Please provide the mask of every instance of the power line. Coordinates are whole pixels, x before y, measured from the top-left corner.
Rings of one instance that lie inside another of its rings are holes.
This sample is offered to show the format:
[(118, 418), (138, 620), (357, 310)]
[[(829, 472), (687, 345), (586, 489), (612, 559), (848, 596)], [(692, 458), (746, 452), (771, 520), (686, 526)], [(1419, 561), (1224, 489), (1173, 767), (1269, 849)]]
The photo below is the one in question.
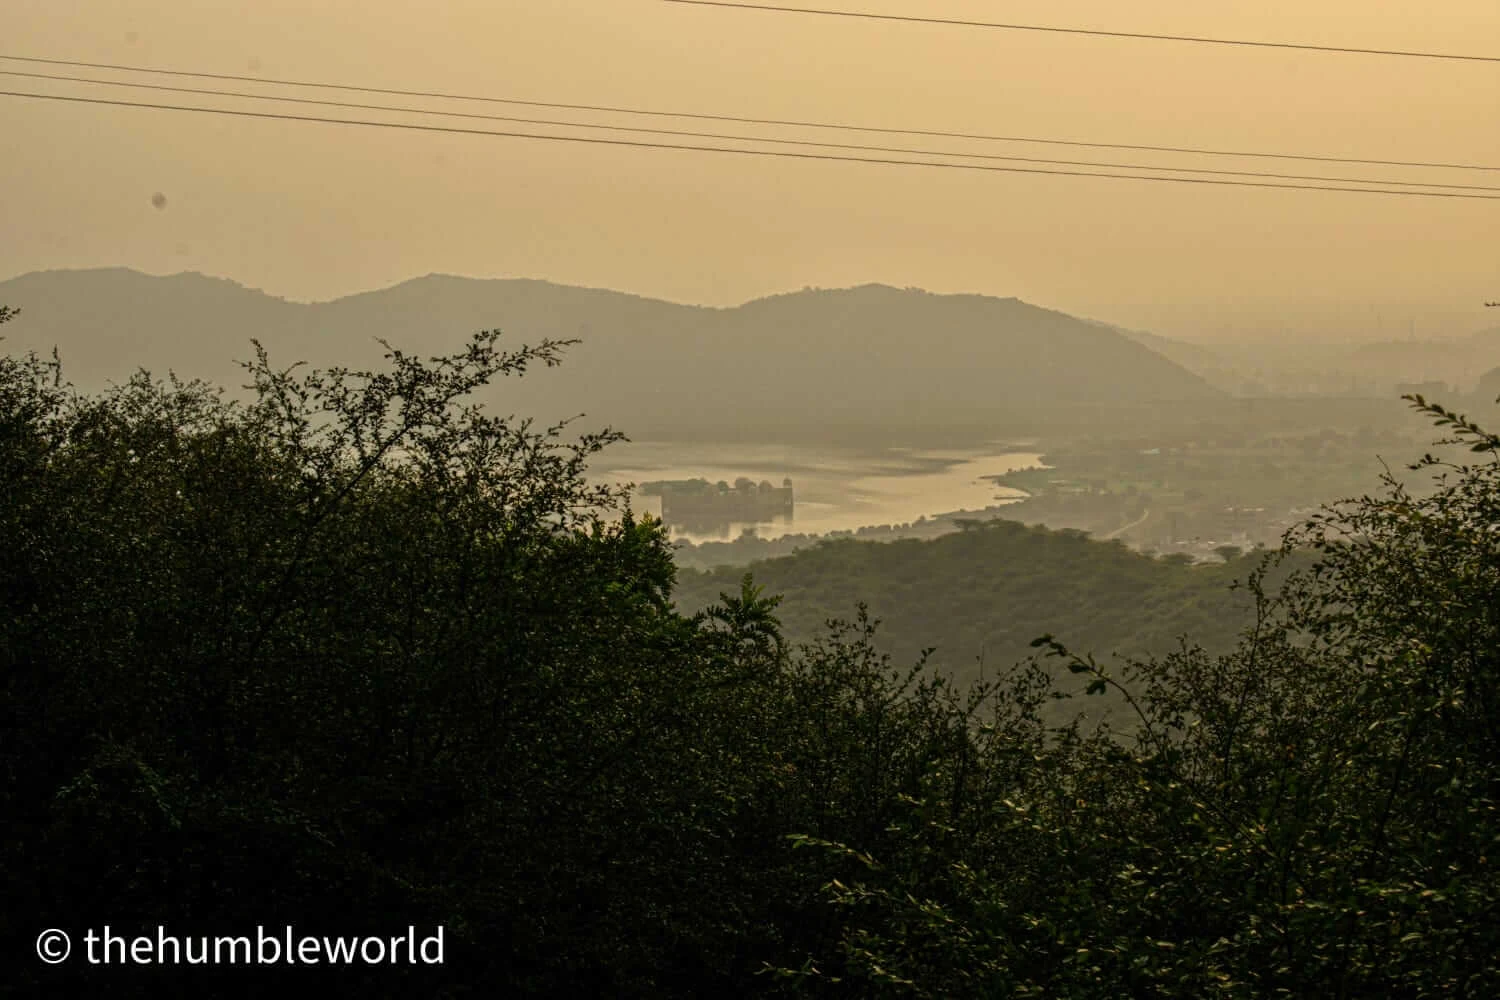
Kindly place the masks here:
[(1232, 46), (1445, 60), (1500, 63), (1500, 57), (1411, 50), (1382, 49), (1178, 35), (994, 22), (810, 8), (736, 2), (728, 0), (663, 0), (668, 3), (769, 12), (829, 16), (882, 21), (1066, 34), (1128, 39), (1168, 41)]
[(1246, 181), (1078, 171), (966, 163), (940, 162), (715, 146), (704, 146), (636, 140), (461, 128), (445, 126), (294, 115), (279, 113), (113, 100), (86, 97), (0, 90), (0, 96), (96, 105), (225, 115), (233, 117), (303, 122), (457, 134), (641, 148), (703, 152), (812, 161), (859, 163), (973, 171), (1148, 181), (1202, 185), (1441, 198), (1500, 201), (1500, 196), (1459, 192), (1395, 190), (1381, 188), (1281, 183), (1269, 181)]
[(613, 106), (552, 102), (418, 90), (370, 87), (358, 85), (284, 79), (0, 54), (0, 60), (38, 64), (296, 87), (543, 108), (785, 127), (996, 142), (1016, 142), (1088, 148), (1246, 158), (1273, 159), (1373, 166), (1391, 166), (1500, 172), (1500, 166), (1475, 164), (1341, 157), (1323, 155), (1225, 150), (1191, 147), (1096, 142), (1025, 136), (1012, 136), (937, 130), (909, 129), (853, 124), (657, 110)]
[(261, 94), (211, 88), (197, 88), (96, 79), (69, 75), (0, 70), (0, 75), (191, 94), (420, 115), (680, 137), (782, 145), (809, 146), (850, 151), (961, 158), (998, 162), (1014, 162), (1212, 175), (1407, 187), (1500, 192), (1500, 187), (1492, 186), (1370, 178), (1331, 177), (1322, 175), (1299, 175), (1258, 171), (1163, 166), (1148, 164), (1071, 160), (818, 141), (616, 125), (450, 111)]

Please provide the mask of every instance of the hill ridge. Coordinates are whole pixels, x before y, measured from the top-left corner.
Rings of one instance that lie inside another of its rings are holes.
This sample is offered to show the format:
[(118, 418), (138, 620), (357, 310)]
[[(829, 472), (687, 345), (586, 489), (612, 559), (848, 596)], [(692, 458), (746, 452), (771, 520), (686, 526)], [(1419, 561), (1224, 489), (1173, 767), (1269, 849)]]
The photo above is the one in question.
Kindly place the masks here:
[(505, 410), (552, 420), (583, 413), (638, 436), (813, 436), (841, 428), (876, 434), (931, 427), (1003, 428), (1016, 414), (1064, 406), (1086, 408), (1211, 402), (1224, 395), (1199, 376), (1117, 329), (1010, 297), (929, 292), (874, 283), (843, 289), (804, 289), (723, 308), (681, 304), (608, 289), (583, 288), (532, 278), (479, 278), (434, 274), (320, 303), (291, 302), (227, 279), (187, 272), (163, 277), (121, 268), (40, 272), (0, 283), (0, 301), (23, 312), (6, 330), (8, 350), (60, 348), (70, 378), (82, 387), (122, 380), (140, 366), (237, 386), (244, 380), (235, 360), (250, 357), (250, 339), (263, 342), (275, 363), (360, 366), (379, 363), (378, 338), (417, 354), (450, 350), (479, 329), (501, 329), (512, 343), (550, 339), (576, 341), (562, 366), (493, 387)]

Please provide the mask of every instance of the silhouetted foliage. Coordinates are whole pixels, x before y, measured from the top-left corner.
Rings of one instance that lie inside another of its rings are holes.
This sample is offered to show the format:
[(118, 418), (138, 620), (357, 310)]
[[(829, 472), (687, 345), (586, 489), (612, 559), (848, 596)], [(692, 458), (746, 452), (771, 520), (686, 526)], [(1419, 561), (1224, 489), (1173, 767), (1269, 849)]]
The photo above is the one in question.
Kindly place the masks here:
[[(74, 393), (55, 359), (0, 358), (0, 726), (3, 934), (17, 956), (45, 926), (240, 935), (262, 924), (336, 935), (448, 931), (446, 965), (339, 969), (9, 967), (8, 979), (41, 995), (260, 995), (292, 985), (382, 995), (698, 996), (785, 993), (863, 996), (1490, 996), (1500, 982), (1500, 893), (1494, 862), (1500, 765), (1500, 441), (1455, 413), (1413, 400), (1481, 460), (1476, 466), (1423, 461), (1441, 480), (1417, 499), (1397, 484), (1318, 516), (1249, 573), (1243, 633), (1220, 651), (1189, 644), (1110, 666), (1059, 641), (1108, 608), (1118, 634), (1153, 608), (1227, 582), (1235, 566), (1170, 566), (1073, 534), (988, 523), (931, 543), (826, 546), (790, 564), (853, 566), (890, 607), (923, 606), (908, 571), (926, 561), (973, 592), (953, 615), (988, 616), (1000, 599), (975, 580), (1015, 575), (1000, 613), (1016, 615), (1026, 588), (1071, 606), (1025, 612), (1048, 633), (974, 684), (955, 685), (921, 653), (893, 667), (865, 605), (794, 646), (778, 621), (795, 607), (746, 575), (691, 617), (674, 611), (675, 572), (663, 529), (584, 477), (589, 458), (616, 438), (492, 416), (467, 401), (487, 381), (561, 360), (561, 342), (506, 351), (486, 332), (455, 354), (421, 361), (390, 348), (383, 371), (276, 369), (263, 352), (247, 368), (255, 398), (234, 404), (206, 385), (139, 376), (102, 397)], [(1104, 700), (1118, 707), (1106, 725), (1075, 710)]]
[[(1496, 437), (1438, 406), (1412, 401), (1487, 462), (1476, 466), (1423, 461), (1441, 474), (1435, 494), (1416, 501), (1391, 477), (1384, 495), (1336, 505), (1288, 537), (1280, 557), (1311, 548), (1318, 558), (1268, 594), (1264, 567), (1250, 580), (1258, 611), (1253, 626), (1229, 654), (1213, 657), (1196, 648), (1129, 664), (1119, 677), (1047, 635), (1035, 643), (1087, 682), (1088, 695), (1115, 691), (1136, 717), (1117, 731), (1045, 726), (1015, 694), (977, 738), (990, 772), (1020, 759), (1012, 791), (955, 844), (957, 805), (942, 787), (912, 803), (905, 844), (881, 853), (844, 841), (826, 849), (863, 858), (861, 878), (828, 886), (828, 897), (855, 917), (837, 948), (780, 974), (859, 995), (1269, 996), (1489, 996), (1500, 982), (1500, 881), (1495, 872), (1500, 660), (1500, 465)], [(1051, 676), (1026, 674), (1019, 693), (1053, 686)]]
[[(870, 622), (842, 626), (809, 651), (788, 650), (769, 599), (750, 580), (693, 618), (670, 610), (674, 570), (661, 525), (621, 509), (622, 492), (585, 483), (586, 460), (618, 436), (608, 431), (563, 444), (560, 429), (493, 417), (463, 400), (487, 380), (560, 360), (561, 343), (504, 352), (484, 333), (459, 354), (422, 361), (390, 349), (384, 372), (277, 370), (263, 352), (247, 368), (256, 398), (237, 405), (205, 385), (139, 377), (100, 398), (73, 393), (54, 358), (0, 360), (0, 669), (0, 757), (4, 762), (6, 936), (20, 951), (39, 927), (169, 928), (184, 934), (232, 933), (289, 923), (312, 933), (388, 933), (443, 923), (451, 939), (445, 968), (346, 970), (348, 981), (382, 994), (456, 995), (471, 989), (551, 995), (695, 995), (764, 989), (761, 969), (836, 941), (835, 914), (817, 888), (848, 866), (793, 847), (787, 834), (853, 839), (879, 836), (934, 757), (964, 747), (965, 720), (954, 694), (924, 671), (896, 675), (870, 645)], [(146, 978), (70, 965), (21, 969), (22, 981), (51, 992), (264, 994), (277, 970), (156, 969)]]

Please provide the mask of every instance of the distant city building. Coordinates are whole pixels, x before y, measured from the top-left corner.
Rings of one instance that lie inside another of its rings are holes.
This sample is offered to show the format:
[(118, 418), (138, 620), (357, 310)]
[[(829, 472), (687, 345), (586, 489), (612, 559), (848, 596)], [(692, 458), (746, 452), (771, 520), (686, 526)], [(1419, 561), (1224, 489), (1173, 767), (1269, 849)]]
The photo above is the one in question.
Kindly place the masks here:
[(1265, 507), (1228, 507), (1193, 510), (1174, 504), (1163, 511), (1165, 534), (1159, 541), (1171, 544), (1190, 542), (1225, 542), (1258, 538), (1269, 530), (1271, 515)]
[(1247, 537), (1258, 529), (1268, 518), (1265, 507), (1226, 507), (1220, 510), (1208, 512), (1205, 526), (1213, 538), (1224, 540)]

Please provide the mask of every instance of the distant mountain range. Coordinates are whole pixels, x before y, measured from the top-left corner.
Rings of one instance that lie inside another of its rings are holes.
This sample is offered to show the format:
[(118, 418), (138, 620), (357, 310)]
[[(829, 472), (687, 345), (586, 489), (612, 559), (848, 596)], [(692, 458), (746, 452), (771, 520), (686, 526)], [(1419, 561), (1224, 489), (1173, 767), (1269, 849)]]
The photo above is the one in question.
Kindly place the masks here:
[(1254, 381), (1247, 373), (1244, 365), (1209, 347), (1148, 332), (1112, 326), (1107, 327), (1139, 343), (1205, 380), (1213, 387), (1232, 394), (1245, 394)]
[(1122, 330), (1219, 387), (1238, 395), (1355, 395), (1393, 399), (1413, 384), (1442, 383), (1449, 387), (1448, 395), (1470, 393), (1484, 373), (1500, 366), (1500, 327), (1492, 327), (1467, 334), (1418, 340), (1379, 340), (1359, 344), (1307, 343), (1287, 338), (1252, 343), (1216, 344), (1210, 348)]
[(1395, 373), (1404, 373), (1407, 382), (1440, 381), (1452, 383), (1467, 392), (1483, 373), (1500, 365), (1500, 326), (1481, 330), (1467, 336), (1438, 340), (1383, 341), (1363, 345), (1351, 351), (1345, 363), (1354, 374), (1389, 376)]
[(527, 280), (483, 280), (435, 275), (323, 303), (294, 303), (224, 280), (189, 273), (160, 278), (124, 269), (37, 272), (0, 283), (0, 303), (21, 308), (22, 315), (4, 329), (6, 351), (60, 349), (67, 375), (84, 389), (122, 380), (138, 367), (237, 386), (244, 381), (234, 361), (251, 356), (251, 338), (262, 340), (275, 363), (378, 364), (377, 337), (409, 352), (434, 354), (454, 350), (473, 330), (500, 328), (514, 344), (547, 338), (578, 338), (562, 368), (536, 372), (495, 389), (501, 409), (544, 418), (587, 412), (590, 427), (608, 423), (638, 436), (664, 437), (930, 426), (982, 426), (1027, 411), (1211, 402), (1223, 393), (1167, 355), (1172, 345), (1191, 353), (1192, 345), (1136, 334), (1007, 298), (933, 294), (878, 285), (778, 295), (728, 309), (687, 306), (620, 293)]

